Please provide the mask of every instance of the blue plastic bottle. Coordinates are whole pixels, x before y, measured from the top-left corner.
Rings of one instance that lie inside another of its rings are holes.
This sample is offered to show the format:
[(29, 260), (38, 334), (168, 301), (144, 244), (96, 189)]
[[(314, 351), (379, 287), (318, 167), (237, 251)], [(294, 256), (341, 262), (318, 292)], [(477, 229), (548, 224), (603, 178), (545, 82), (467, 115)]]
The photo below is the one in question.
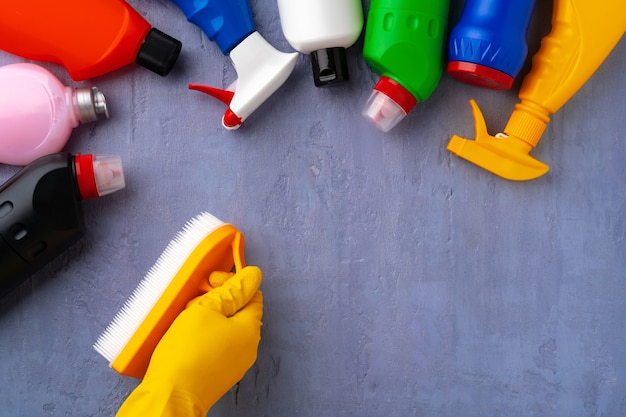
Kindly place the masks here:
[(170, 0), (181, 9), (188, 21), (199, 27), (207, 36), (212, 41), (216, 43), (224, 55), (228, 55), (233, 48), (250, 34), (255, 31), (255, 27), (252, 14), (247, 0), (212, 1), (200, 2), (185, 0)]
[(510, 89), (526, 58), (528, 49), (526, 41), (528, 27), (536, 0), (467, 0), (460, 20), (450, 33), (449, 41), (447, 73), (453, 77), (470, 84), (498, 90), (506, 90)]

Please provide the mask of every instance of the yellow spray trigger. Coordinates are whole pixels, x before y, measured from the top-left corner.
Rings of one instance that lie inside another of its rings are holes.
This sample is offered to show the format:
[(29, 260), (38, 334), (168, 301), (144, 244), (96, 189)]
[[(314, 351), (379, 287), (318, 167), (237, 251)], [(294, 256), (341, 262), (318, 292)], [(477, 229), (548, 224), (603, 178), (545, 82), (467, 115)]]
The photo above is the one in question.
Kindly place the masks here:
[(484, 118), (475, 103), (471, 102), (476, 125), (476, 140), (472, 142), (454, 135), (447, 146), (448, 150), (503, 178), (513, 180), (528, 180), (536, 178), (547, 172), (549, 167), (528, 154), (538, 143), (551, 115), (559, 110), (595, 72), (623, 35), (626, 28), (626, 2), (622, 0), (554, 0), (551, 32), (542, 39), (541, 46), (532, 59), (532, 67), (521, 84), (518, 96), (519, 100), (502, 134), (491, 136), (487, 133)]
[(475, 125), (475, 140), (470, 140), (454, 135), (446, 147), (447, 150), (505, 179), (521, 181), (534, 179), (544, 174), (549, 170), (549, 166), (528, 155), (534, 146), (530, 143), (512, 135), (499, 134), (495, 136), (489, 135), (483, 115), (475, 101), (470, 99)]

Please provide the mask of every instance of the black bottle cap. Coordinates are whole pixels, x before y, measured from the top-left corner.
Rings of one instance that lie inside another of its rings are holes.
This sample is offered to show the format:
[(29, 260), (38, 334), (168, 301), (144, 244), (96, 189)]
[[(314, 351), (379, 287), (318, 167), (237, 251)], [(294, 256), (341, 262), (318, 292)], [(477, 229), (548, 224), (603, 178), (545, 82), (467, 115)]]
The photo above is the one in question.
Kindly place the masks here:
[(334, 47), (315, 51), (311, 53), (311, 60), (315, 85), (318, 87), (328, 86), (346, 81), (349, 79), (346, 57), (346, 52), (345, 48), (339, 47)]
[(140, 65), (160, 75), (165, 76), (171, 71), (179, 55), (182, 45), (180, 41), (154, 28), (152, 28), (144, 40), (143, 44), (140, 48), (135, 61)]

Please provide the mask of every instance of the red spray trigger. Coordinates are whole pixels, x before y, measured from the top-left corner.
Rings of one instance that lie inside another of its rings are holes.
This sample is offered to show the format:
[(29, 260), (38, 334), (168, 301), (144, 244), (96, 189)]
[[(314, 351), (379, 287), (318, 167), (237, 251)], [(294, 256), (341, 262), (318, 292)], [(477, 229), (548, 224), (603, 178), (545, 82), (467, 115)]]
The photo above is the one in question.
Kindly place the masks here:
[(227, 105), (229, 105), (232, 100), (234, 96), (234, 91), (225, 90), (209, 86), (197, 84), (189, 84), (188, 87), (189, 89), (199, 91), (209, 95), (217, 99)]
[[(209, 86), (197, 84), (189, 84), (188, 89), (199, 91), (209, 95), (215, 98), (229, 106), (235, 94), (233, 91), (221, 89)], [(243, 123), (241, 118), (234, 113), (229, 107), (224, 114), (222, 120), (223, 126), (229, 129), (236, 129)]]

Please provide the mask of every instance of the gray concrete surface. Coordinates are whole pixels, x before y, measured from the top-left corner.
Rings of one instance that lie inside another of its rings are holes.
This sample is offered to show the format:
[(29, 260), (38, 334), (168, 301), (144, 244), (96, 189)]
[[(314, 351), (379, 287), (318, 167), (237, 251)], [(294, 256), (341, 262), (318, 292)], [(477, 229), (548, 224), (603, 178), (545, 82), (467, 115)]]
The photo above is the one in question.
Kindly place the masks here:
[[(236, 76), (228, 59), (168, 1), (133, 0), (129, 2), (159, 29), (176, 36), (185, 45), (177, 68), (164, 79), (134, 65), (86, 83), (73, 83), (61, 67), (43, 63), (69, 85), (97, 85), (108, 98), (112, 119), (76, 128), (66, 149), (71, 152), (121, 154), (126, 170), (127, 189), (110, 196), (84, 202), (87, 236), (0, 303), (0, 408), (2, 416), (112, 416), (137, 381), (116, 374), (91, 346), (177, 231), (194, 215), (205, 210), (236, 226), (246, 235), (246, 260), (264, 270), (265, 315), (258, 361), (246, 377), (211, 410), (210, 416), (465, 416), (618, 416), (626, 414), (625, 294), (626, 290), (626, 93), (626, 44), (622, 41), (591, 80), (556, 114), (533, 155), (551, 166), (549, 174), (530, 182), (516, 183), (502, 180), (448, 153), (444, 148), (451, 134), (474, 135), (468, 99), (476, 98), (493, 133), (504, 126), (515, 103), (519, 80), (511, 92), (485, 91), (444, 77), (435, 93), (389, 134), (381, 134), (362, 119), (360, 111), (377, 78), (361, 58), (362, 39), (348, 53), (351, 83), (331, 90), (314, 88), (307, 57), (301, 57), (289, 81), (237, 131), (228, 133), (219, 124), (224, 105), (185, 87), (192, 82), (226, 87)], [(275, 2), (251, 1), (259, 31), (272, 43), (284, 51), (291, 50), (282, 35)], [(540, 1), (530, 32), (531, 54), (549, 27), (550, 7)], [(23, 61), (0, 52), (0, 65)], [(7, 180), (17, 168), (2, 166), (0, 180)], [(458, 16), (462, 1), (452, 1), (451, 20)]]

